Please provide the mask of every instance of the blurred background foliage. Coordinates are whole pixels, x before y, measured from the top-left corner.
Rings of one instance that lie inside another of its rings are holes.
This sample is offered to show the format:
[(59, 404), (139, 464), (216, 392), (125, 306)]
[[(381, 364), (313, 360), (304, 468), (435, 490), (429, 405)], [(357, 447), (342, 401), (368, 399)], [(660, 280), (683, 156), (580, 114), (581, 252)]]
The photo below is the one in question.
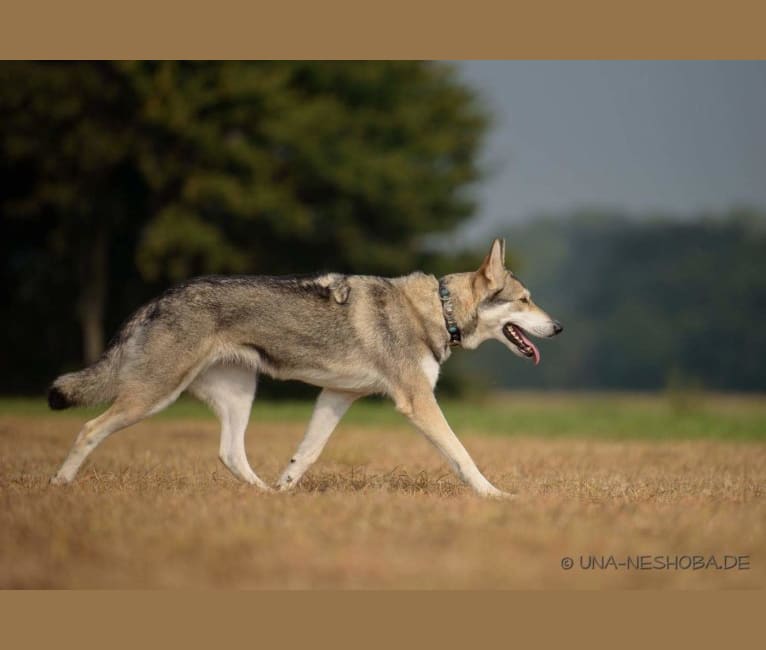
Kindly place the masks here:
[(113, 332), (132, 309), (172, 282), (205, 273), (293, 273), (330, 269), (342, 272), (400, 274), (419, 267), (437, 272), (448, 267), (444, 255), (426, 251), (424, 236), (449, 230), (472, 214), (474, 206), (467, 189), (479, 176), (475, 157), (488, 120), (472, 92), (458, 83), (452, 66), (424, 62), (93, 62), (85, 63), (0, 63), (0, 121), (3, 305), (6, 341), (0, 363), (17, 371), (0, 379), (0, 391), (37, 391), (60, 370), (97, 358), (104, 346), (104, 332)]
[(492, 385), (538, 388), (593, 389), (668, 389), (675, 392), (703, 389), (749, 391), (766, 390), (766, 328), (762, 325), (766, 310), (766, 214), (748, 210), (734, 210), (726, 214), (680, 220), (660, 215), (627, 216), (618, 212), (580, 212), (554, 217), (545, 215), (507, 230), (507, 245), (517, 253), (519, 276), (532, 290), (534, 298), (564, 323), (565, 331), (560, 338), (541, 342), (542, 362), (537, 368), (504, 363), (494, 342), (487, 343), (470, 361), (470, 367), (490, 374)]
[[(94, 359), (128, 313), (172, 283), (202, 273), (291, 273), (323, 270), (394, 275), (420, 269), (437, 274), (474, 268), (485, 251), (434, 245), (473, 217), (480, 146), (490, 124), (480, 96), (463, 84), (449, 64), (419, 62), (71, 62), (67, 63), (0, 63), (0, 306), (4, 337), (0, 352), (0, 393), (39, 393), (56, 374)], [(743, 211), (682, 221), (660, 215), (631, 218), (617, 211), (543, 216), (496, 234), (507, 236), (511, 265), (532, 290), (537, 301), (566, 325), (564, 336), (542, 344), (543, 361), (537, 369), (512, 357), (493, 341), (471, 355), (459, 351), (446, 367), (440, 390), (465, 393), (492, 387), (578, 388), (766, 390), (766, 335), (760, 321), (766, 305), (766, 214)]]

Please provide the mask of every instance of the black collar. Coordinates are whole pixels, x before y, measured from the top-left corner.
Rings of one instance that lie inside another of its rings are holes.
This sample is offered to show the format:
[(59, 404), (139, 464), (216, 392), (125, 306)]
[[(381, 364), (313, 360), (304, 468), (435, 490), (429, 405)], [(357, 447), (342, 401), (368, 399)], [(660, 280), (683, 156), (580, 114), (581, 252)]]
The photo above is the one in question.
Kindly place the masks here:
[(443, 278), (439, 280), (439, 295), (442, 305), (442, 309), (446, 327), (450, 337), (449, 346), (455, 346), (460, 345), (462, 338), (461, 333), (454, 316), (454, 307), (452, 303), (451, 296)]

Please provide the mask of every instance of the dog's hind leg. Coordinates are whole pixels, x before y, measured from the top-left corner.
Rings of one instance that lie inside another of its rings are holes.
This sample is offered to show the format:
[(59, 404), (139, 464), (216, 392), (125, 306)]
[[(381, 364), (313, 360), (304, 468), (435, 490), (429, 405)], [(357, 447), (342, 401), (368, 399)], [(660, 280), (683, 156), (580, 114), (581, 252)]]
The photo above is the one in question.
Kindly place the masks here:
[(305, 472), (318, 458), (337, 424), (353, 402), (360, 395), (325, 389), (319, 395), (309, 424), (303, 439), (296, 452), (283, 472), (277, 484), (278, 489), (283, 491), (295, 486)]
[(110, 435), (135, 423), (149, 415), (150, 407), (139, 403), (132, 403), (118, 398), (103, 414), (87, 422), (79, 433), (67, 457), (58, 472), (51, 480), (52, 484), (59, 485), (71, 482), (74, 478), (82, 464), (91, 452)]
[(256, 387), (256, 374), (254, 370), (241, 366), (216, 364), (199, 375), (189, 387), (189, 392), (208, 404), (217, 415), (221, 423), (221, 433), (219, 456), (224, 465), (239, 479), (265, 490), (270, 490), (266, 483), (257, 476), (250, 466), (246, 455), (245, 444), (245, 435)]
[(71, 482), (84, 461), (93, 450), (110, 435), (162, 410), (172, 404), (205, 364), (204, 358), (187, 369), (183, 374), (171, 371), (164, 374), (157, 372), (152, 381), (133, 378), (122, 383), (114, 403), (101, 415), (86, 423), (79, 433), (69, 454), (58, 472), (50, 481), (54, 484), (63, 484)]

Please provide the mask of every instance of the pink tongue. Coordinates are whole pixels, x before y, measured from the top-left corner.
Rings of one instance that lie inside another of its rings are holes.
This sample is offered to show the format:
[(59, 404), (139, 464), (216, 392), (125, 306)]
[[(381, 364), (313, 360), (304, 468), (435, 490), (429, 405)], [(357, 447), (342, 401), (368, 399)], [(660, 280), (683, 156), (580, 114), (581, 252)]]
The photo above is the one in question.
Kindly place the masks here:
[(532, 349), (534, 356), (534, 364), (537, 365), (539, 364), (541, 355), (538, 349), (533, 342), (528, 339), (518, 328), (516, 331), (525, 343)]

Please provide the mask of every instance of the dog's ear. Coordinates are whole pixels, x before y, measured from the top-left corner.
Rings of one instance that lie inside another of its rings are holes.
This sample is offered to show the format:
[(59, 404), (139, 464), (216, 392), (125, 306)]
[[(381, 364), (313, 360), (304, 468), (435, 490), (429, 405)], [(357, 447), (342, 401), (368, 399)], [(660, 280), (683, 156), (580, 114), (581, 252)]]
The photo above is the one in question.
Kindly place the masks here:
[(504, 239), (498, 238), (493, 241), (489, 252), (476, 273), (477, 280), (484, 285), (490, 290), (498, 289), (504, 283), (505, 269), (505, 243)]

